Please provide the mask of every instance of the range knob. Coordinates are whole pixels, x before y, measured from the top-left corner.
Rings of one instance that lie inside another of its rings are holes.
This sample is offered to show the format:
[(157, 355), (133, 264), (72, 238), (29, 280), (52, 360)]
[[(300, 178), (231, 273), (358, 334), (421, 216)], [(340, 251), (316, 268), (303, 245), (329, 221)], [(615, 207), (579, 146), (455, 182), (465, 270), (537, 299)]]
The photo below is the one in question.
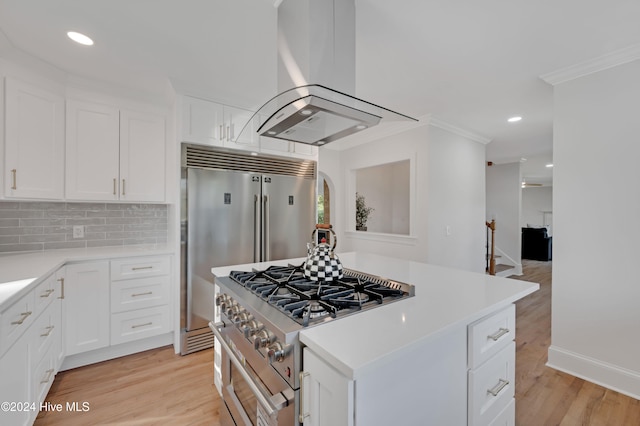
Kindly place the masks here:
[(270, 345), (267, 353), (269, 361), (272, 364), (276, 362), (283, 362), (288, 349), (288, 345), (284, 347), (281, 343), (277, 342)]
[(275, 341), (275, 335), (268, 331), (269, 330), (262, 329), (255, 334), (254, 341), (254, 346), (256, 350), (267, 347)]
[(252, 319), (248, 321), (241, 327), (245, 336), (245, 338), (249, 338), (262, 329), (263, 325), (259, 322), (253, 319)]
[(238, 305), (238, 303), (234, 301), (231, 305), (231, 306), (227, 308), (226, 312), (227, 316), (231, 318), (236, 314), (237, 314), (243, 310), (243, 308), (242, 307)]
[(229, 301), (230, 297), (226, 294), (221, 294), (216, 297), (215, 304), (218, 306), (220, 306), (228, 301)]
[(248, 321), (252, 318), (251, 314), (247, 312), (244, 310), (241, 311), (233, 316), (232, 321), (239, 327), (246, 323)]

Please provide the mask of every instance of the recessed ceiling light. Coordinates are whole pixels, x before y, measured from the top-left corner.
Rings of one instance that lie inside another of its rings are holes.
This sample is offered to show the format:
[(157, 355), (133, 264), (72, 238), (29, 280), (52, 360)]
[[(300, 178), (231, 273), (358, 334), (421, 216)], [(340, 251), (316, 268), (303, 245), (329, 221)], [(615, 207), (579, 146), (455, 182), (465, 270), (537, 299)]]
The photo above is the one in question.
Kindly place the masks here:
[(360, 124), (362, 125), (358, 125), (357, 124), (356, 129), (361, 130), (368, 128), (366, 127), (368, 126), (364, 125)]
[(547, 169), (548, 168), (552, 168), (553, 166), (553, 164), (546, 164)]
[(87, 36), (83, 34), (77, 32), (69, 31), (68, 33), (67, 31), (67, 36), (72, 40), (80, 44), (90, 46), (94, 44), (93, 40)]
[(310, 115), (314, 112), (312, 110), (304, 109), (299, 113), (302, 115)]
[(506, 121), (513, 123), (513, 122), (517, 122), (523, 119), (522, 118), (521, 116), (513, 116), (515, 117), (511, 117)]

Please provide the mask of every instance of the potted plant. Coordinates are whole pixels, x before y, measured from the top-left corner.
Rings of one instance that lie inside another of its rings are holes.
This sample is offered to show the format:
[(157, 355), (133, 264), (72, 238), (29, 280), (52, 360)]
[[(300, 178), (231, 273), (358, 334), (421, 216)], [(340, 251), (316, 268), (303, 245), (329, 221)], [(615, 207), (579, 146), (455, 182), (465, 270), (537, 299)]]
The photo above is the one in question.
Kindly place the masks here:
[(366, 224), (370, 214), (374, 211), (374, 209), (366, 206), (365, 198), (362, 194), (356, 193), (356, 230), (363, 231), (367, 230)]

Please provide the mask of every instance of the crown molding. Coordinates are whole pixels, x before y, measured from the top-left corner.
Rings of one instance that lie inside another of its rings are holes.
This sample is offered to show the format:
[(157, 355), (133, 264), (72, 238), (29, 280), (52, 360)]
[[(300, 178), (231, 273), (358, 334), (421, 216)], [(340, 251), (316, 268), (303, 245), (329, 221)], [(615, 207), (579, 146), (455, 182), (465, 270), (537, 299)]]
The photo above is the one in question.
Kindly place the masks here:
[(611, 68), (640, 59), (640, 44), (636, 44), (601, 56), (593, 59), (570, 66), (548, 73), (539, 76), (542, 80), (552, 85), (556, 85), (562, 83), (584, 76)]
[(449, 132), (483, 144), (485, 145), (491, 142), (492, 139), (482, 136), (478, 134), (454, 125), (450, 124), (439, 118), (432, 115), (430, 118), (429, 124), (433, 126)]

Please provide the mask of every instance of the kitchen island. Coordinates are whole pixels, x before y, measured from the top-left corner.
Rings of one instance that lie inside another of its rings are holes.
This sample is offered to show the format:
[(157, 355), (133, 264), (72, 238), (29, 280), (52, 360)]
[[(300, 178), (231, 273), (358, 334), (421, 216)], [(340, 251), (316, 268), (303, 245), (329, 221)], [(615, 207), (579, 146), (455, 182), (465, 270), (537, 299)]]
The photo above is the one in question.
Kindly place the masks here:
[[(365, 253), (343, 253), (339, 257), (346, 268), (415, 285), (415, 296), (301, 330), (298, 337), (303, 346), (303, 367), (299, 410), (304, 424), (343, 424), (348, 425), (427, 424), (468, 425), (483, 424), (513, 424), (514, 417), (515, 325), (515, 301), (537, 290), (538, 284), (485, 275)], [(301, 264), (304, 258), (212, 269), (215, 276), (227, 276), (231, 270), (263, 269), (272, 265)]]

